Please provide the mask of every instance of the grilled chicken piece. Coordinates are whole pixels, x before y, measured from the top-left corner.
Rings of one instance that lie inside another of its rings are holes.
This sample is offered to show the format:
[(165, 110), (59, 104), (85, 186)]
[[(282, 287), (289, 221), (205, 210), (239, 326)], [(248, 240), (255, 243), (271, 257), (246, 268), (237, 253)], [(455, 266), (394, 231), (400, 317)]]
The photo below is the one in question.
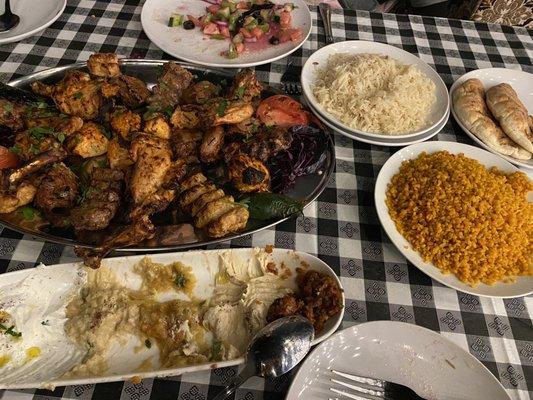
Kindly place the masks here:
[(174, 108), (179, 102), (184, 90), (190, 86), (193, 80), (193, 75), (188, 71), (174, 62), (170, 61), (163, 65), (163, 72), (158, 80), (158, 84), (153, 89), (153, 94), (148, 100), (149, 105), (156, 110), (163, 110), (169, 107)]
[(103, 229), (107, 227), (119, 208), (121, 200), (120, 198), (122, 185), (122, 181), (124, 177), (123, 173), (118, 170), (103, 168), (94, 168), (92, 175), (90, 185), (81, 196), (84, 198), (81, 204), (71, 210), (71, 218), (72, 224), (76, 230), (86, 230), (91, 231)]
[(135, 77), (125, 75), (121, 75), (113, 80), (112, 83), (116, 85), (119, 89), (118, 94), (123, 103), (130, 108), (136, 108), (146, 103), (147, 99), (150, 97), (151, 93), (146, 86), (145, 82)]
[(184, 107), (176, 106), (176, 107), (170, 119), (171, 124), (178, 129), (192, 129), (196, 128), (199, 124), (199, 119), (197, 114), (197, 110), (192, 109), (188, 109), (188, 107)]
[(253, 117), (245, 120), (237, 124), (228, 125), (226, 131), (228, 135), (241, 135), (247, 137), (258, 133), (259, 127), (261, 123), (257, 118)]
[(151, 118), (144, 123), (144, 127), (143, 131), (148, 134), (150, 134), (162, 139), (170, 139), (171, 130), (169, 125), (166, 120), (164, 116), (160, 114), (158, 114)]
[(213, 124), (215, 126), (225, 124), (237, 124), (242, 122), (250, 118), (254, 113), (254, 109), (251, 103), (241, 102), (243, 101), (235, 101), (229, 103), (223, 112), (218, 112), (214, 115)]
[(67, 167), (62, 163), (56, 163), (49, 169), (41, 180), (36, 193), (34, 204), (46, 212), (49, 212), (57, 208), (70, 208), (74, 205), (78, 192), (77, 176)]
[(202, 195), (209, 192), (216, 190), (216, 187), (210, 183), (205, 184), (201, 184), (193, 186), (182, 193), (178, 202), (179, 206), (187, 213), (191, 213), (191, 209), (190, 207), (194, 201), (198, 199)]
[(264, 88), (262, 83), (258, 81), (254, 69), (247, 68), (237, 73), (229, 90), (228, 98), (234, 100), (241, 100), (245, 102), (251, 102), (255, 98), (260, 96)]
[(268, 192), (270, 187), (270, 174), (268, 168), (259, 160), (255, 159), (243, 154), (239, 154), (228, 163), (228, 175), (234, 187), (241, 192)]
[(130, 153), (135, 163), (133, 174), (131, 179), (130, 186), (133, 202), (136, 206), (142, 204), (162, 186), (166, 175), (172, 164), (171, 159), (172, 152), (168, 141), (146, 134), (141, 134), (134, 139), (131, 146)]
[(206, 231), (207, 236), (214, 238), (224, 237), (231, 233), (239, 231), (245, 228), (249, 217), (249, 211), (241, 205), (235, 205), (234, 207), (207, 226)]
[(270, 131), (266, 131), (253, 135), (253, 137), (245, 142), (241, 141), (236, 141), (228, 144), (224, 149), (224, 159), (227, 163), (238, 154), (245, 154), (260, 161), (265, 162), (272, 156), (283, 150), (290, 148), (293, 138), (291, 132), (284, 128), (280, 127), (276, 127)]
[(44, 117), (30, 118), (25, 120), (26, 127), (29, 129), (36, 127), (44, 127), (56, 133), (62, 133), (66, 137), (70, 136), (73, 133), (81, 129), (84, 123), (82, 118), (78, 117), (61, 116), (57, 115), (57, 116), (48, 117)]
[(83, 125), (81, 129), (69, 138), (67, 142), (67, 147), (70, 153), (81, 156), (83, 158), (89, 158), (98, 156), (106, 153), (108, 148), (109, 141), (104, 133), (102, 126), (93, 122), (88, 122)]
[(28, 106), (19, 103), (0, 98), (0, 125), (6, 126), (15, 131), (18, 131), (24, 128), (24, 117)]
[(194, 219), (194, 225), (198, 228), (203, 228), (212, 222), (216, 220), (224, 214), (229, 211), (233, 208), (237, 206), (234, 202), (234, 200), (232, 196), (227, 195), (207, 204), (203, 209), (198, 212)]
[(118, 57), (115, 53), (93, 53), (87, 61), (87, 66), (91, 74), (100, 77), (108, 78), (118, 76), (121, 74)]
[(66, 114), (80, 117), (86, 120), (96, 119), (99, 115), (99, 111), (104, 99), (103, 91), (108, 95), (116, 94), (118, 90), (111, 90), (104, 82), (92, 80), (89, 74), (79, 71), (69, 71), (60, 82), (53, 86), (47, 85), (41, 82), (35, 82), (31, 84), (33, 91), (41, 95), (52, 98), (60, 112)]
[(124, 108), (117, 108), (112, 114), (110, 120), (110, 125), (113, 131), (120, 135), (124, 139), (130, 141), (133, 133), (141, 130), (141, 117), (140, 115), (129, 110)]
[(18, 208), (31, 203), (33, 200), (38, 189), (28, 180), (23, 180), (15, 189), (11, 190), (0, 190), (0, 214), (9, 213), (14, 211)]
[(165, 210), (168, 206), (174, 199), (176, 195), (176, 190), (168, 188), (160, 188), (146, 200), (146, 202), (133, 208), (129, 215), (129, 220), (137, 220), (141, 218), (146, 215), (151, 215)]
[(61, 147), (55, 148), (40, 154), (27, 164), (15, 170), (8, 175), (4, 185), (13, 188), (26, 177), (40, 170), (46, 166), (64, 160), (67, 156), (67, 152)]
[(204, 104), (208, 100), (217, 96), (219, 91), (219, 87), (213, 83), (208, 81), (200, 81), (190, 86), (183, 92), (182, 99), (182, 104)]
[(116, 137), (109, 142), (108, 148), (107, 155), (109, 162), (110, 167), (113, 169), (125, 170), (135, 163), (131, 158), (128, 148), (122, 147), (117, 137)]
[(188, 204), (188, 207), (191, 215), (194, 217), (198, 214), (199, 211), (209, 203), (216, 200), (220, 199), (226, 195), (222, 189), (214, 189), (214, 190), (206, 192), (201, 195), (197, 198), (193, 202)]
[(200, 160), (205, 163), (211, 163), (216, 161), (220, 159), (222, 155), (222, 146), (223, 148), (225, 134), (223, 126), (215, 126), (205, 133), (203, 137), (202, 142), (200, 146)]
[(194, 130), (173, 130), (171, 137), (171, 141), (173, 150), (175, 157), (180, 158), (191, 156), (195, 156), (197, 154), (203, 135), (202, 131), (196, 129)]
[(193, 187), (194, 186), (207, 182), (207, 178), (201, 173), (200, 172), (187, 176), (184, 180), (180, 182), (180, 188), (184, 191)]
[(23, 162), (27, 162), (33, 159), (40, 154), (52, 150), (52, 149), (61, 147), (61, 145), (55, 137), (47, 135), (34, 135), (29, 130), (18, 133), (15, 137), (14, 149), (15, 148), (18, 156)]
[(156, 231), (155, 227), (150, 220), (148, 216), (144, 216), (143, 218), (135, 221), (133, 223), (122, 228), (117, 232), (105, 238), (102, 245), (93, 249), (77, 247), (75, 247), (75, 254), (84, 259), (84, 264), (94, 269), (98, 268), (102, 259), (112, 251), (117, 248), (122, 247), (127, 247), (141, 242), (154, 237)]

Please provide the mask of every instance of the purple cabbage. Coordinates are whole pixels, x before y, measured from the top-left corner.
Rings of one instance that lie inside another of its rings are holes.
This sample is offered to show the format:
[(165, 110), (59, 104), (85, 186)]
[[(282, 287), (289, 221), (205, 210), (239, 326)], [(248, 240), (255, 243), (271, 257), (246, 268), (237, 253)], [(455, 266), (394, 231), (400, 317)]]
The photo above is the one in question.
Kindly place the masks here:
[(295, 126), (290, 129), (293, 139), (290, 147), (286, 150), (282, 150), (269, 159), (268, 165), (271, 175), (271, 188), (274, 193), (285, 193), (295, 185), (295, 182), (298, 177), (314, 173), (323, 165), (326, 158), (326, 151), (327, 136), (322, 130), (309, 126)]

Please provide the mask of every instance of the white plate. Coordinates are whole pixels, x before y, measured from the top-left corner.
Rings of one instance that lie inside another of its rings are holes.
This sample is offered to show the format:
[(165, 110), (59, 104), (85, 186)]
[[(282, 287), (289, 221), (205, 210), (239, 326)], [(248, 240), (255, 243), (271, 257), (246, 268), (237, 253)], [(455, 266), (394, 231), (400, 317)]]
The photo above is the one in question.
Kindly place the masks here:
[(410, 244), (398, 231), (388, 212), (388, 208), (385, 202), (387, 186), (392, 178), (399, 170), (400, 166), (403, 161), (416, 158), (422, 152), (430, 153), (445, 150), (453, 154), (463, 153), (468, 157), (474, 159), (489, 168), (494, 166), (505, 172), (515, 172), (519, 170), (511, 164), (496, 155), (476, 147), (458, 143), (441, 141), (434, 141), (415, 144), (404, 148), (398, 151), (387, 160), (379, 172), (376, 182), (374, 195), (377, 212), (381, 225), (395, 246), (406, 258), (423, 272), (442, 284), (463, 292), (478, 296), (500, 298), (507, 298), (523, 296), (533, 293), (533, 277), (519, 277), (514, 284), (499, 283), (491, 286), (483, 284), (472, 287), (461, 281), (452, 274), (445, 275), (431, 263), (424, 262), (417, 251), (413, 250)]
[[(63, 371), (54, 370), (49, 366), (36, 363), (55, 359), (54, 366), (67, 356), (56, 344), (62, 337), (53, 334), (53, 343), (47, 346), (45, 341), (41, 348), (49, 349), (48, 353), (42, 352), (41, 356), (23, 367), (26, 373), (34, 373), (39, 379), (20, 382), (2, 380), (2, 368), (0, 368), (0, 389), (14, 389), (42, 387), (50, 388), (55, 386), (76, 385), (128, 380), (134, 377), (145, 378), (182, 375), (184, 373), (236, 365), (243, 363), (244, 358), (220, 362), (212, 362), (179, 368), (161, 369), (140, 372), (135, 369), (149, 356), (158, 352), (155, 346), (140, 352), (134, 348), (140, 345), (139, 339), (131, 338), (124, 346), (113, 345), (107, 360), (110, 368), (105, 375), (82, 378), (63, 379), (59, 377), (70, 368), (63, 367)], [(192, 268), (197, 279), (194, 294), (198, 299), (205, 299), (213, 290), (215, 275), (218, 270), (220, 253), (231, 251), (234, 257), (245, 262), (252, 256), (254, 249), (244, 248), (241, 249), (196, 251), (147, 255), (152, 261), (166, 264), (179, 261)], [(57, 301), (35, 299), (31, 295), (23, 302), (25, 309), (37, 310), (42, 307), (31, 302), (39, 300), (39, 304), (46, 303), (45, 310), (52, 310), (55, 304), (63, 305), (64, 294), (70, 287), (75, 288), (74, 281), (78, 275), (77, 270), (80, 265), (72, 263), (43, 267), (37, 270), (28, 269), (0, 275), (0, 288), (15, 284), (39, 270), (47, 274), (42, 280), (42, 289), (39, 293), (53, 293)], [(296, 268), (301, 267), (302, 263), (307, 263), (310, 269), (324, 273), (334, 278), (338, 285), (342, 288), (340, 280), (329, 266), (319, 259), (306, 253), (282, 249), (274, 249), (270, 257), (278, 266), (282, 263), (291, 270), (291, 275), (288, 279), (294, 280), (296, 276)], [(121, 281), (128, 285), (138, 283), (130, 269), (145, 255), (103, 259), (102, 265), (112, 267)], [(323, 341), (333, 333), (341, 323), (344, 311), (345, 298), (342, 294), (342, 311), (328, 320), (322, 332), (314, 338), (313, 345)], [(27, 346), (36, 346), (27, 342)], [(39, 328), (44, 328), (37, 322)], [(26, 342), (31, 339), (26, 336)]]
[(435, 84), (435, 91), (436, 101), (432, 108), (428, 118), (432, 123), (424, 128), (408, 134), (398, 135), (393, 135), (397, 138), (410, 138), (424, 133), (434, 129), (443, 119), (447, 119), (447, 114), (450, 108), (447, 88), (438, 73), (426, 63), (414, 55), (399, 48), (381, 43), (364, 41), (347, 41), (336, 43), (323, 47), (311, 55), (307, 60), (302, 70), (301, 79), (302, 87), (305, 94), (315, 109), (319, 110), (328, 120), (332, 120), (346, 131), (358, 134), (370, 138), (382, 138), (384, 135), (362, 131), (351, 128), (327, 113), (314, 97), (312, 87), (316, 79), (316, 72), (318, 68), (322, 68), (326, 65), (330, 55), (338, 53), (347, 53), (354, 54), (367, 53), (385, 55), (390, 57), (405, 65), (413, 65), (417, 68)]
[(448, 121), (449, 111), (444, 119), (433, 129), (427, 132), (413, 136), (407, 139), (400, 139), (396, 136), (392, 136), (382, 135), (378, 138), (372, 138), (353, 132), (349, 132), (344, 130), (338, 126), (331, 120), (326, 119), (318, 110), (313, 107), (308, 99), (303, 95), (306, 104), (314, 113), (316, 117), (328, 127), (345, 136), (353, 140), (375, 145), (395, 147), (408, 145), (421, 142), (429, 139), (438, 134), (444, 127)]
[[(228, 49), (229, 42), (225, 40), (218, 40), (210, 39), (203, 35), (199, 27), (192, 30), (185, 30), (181, 28), (172, 28), (167, 26), (170, 15), (175, 14), (188, 14), (198, 17), (206, 13), (205, 7), (211, 4), (200, 0), (146, 0), (141, 13), (141, 21), (143, 29), (152, 42), (167, 53), (175, 57), (192, 63), (214, 67), (241, 68), (255, 66), (272, 62), (284, 57), (301, 47), (310, 34), (312, 23), (311, 15), (307, 4), (302, 0), (295, 0), (291, 1), (298, 7), (291, 13), (293, 27), (302, 29), (303, 35), (299, 42), (288, 42), (256, 51), (250, 51), (240, 54), (238, 58), (230, 59), (220, 54)], [(275, 0), (274, 3), (283, 4), (283, 0)]]
[[(11, 2), (11, 11), (20, 17), (20, 23), (13, 29), (6, 32), (0, 33), (0, 44), (15, 42), (36, 34), (49, 26), (58, 19), (65, 9), (67, 0), (17, 0)], [(4, 1), (0, 6), (0, 15), (4, 13)]]
[(462, 399), (477, 400), (509, 400), (510, 398), (502, 386), (486, 367), (466, 351), (437, 333), (422, 327), (410, 324), (392, 321), (375, 321), (360, 324), (340, 331), (314, 349), (301, 366), (289, 389), (287, 399), (321, 400), (336, 397), (328, 389), (336, 384), (329, 382), (333, 375), (328, 369), (335, 369), (343, 372), (383, 379), (408, 386), (427, 399), (442, 400), (458, 400)]
[(514, 164), (529, 169), (533, 169), (533, 158), (529, 160), (520, 160), (501, 154), (489, 147), (468, 130), (462, 123), (455, 113), (452, 100), (452, 93), (457, 87), (465, 81), (472, 78), (476, 78), (480, 80), (486, 90), (493, 86), (502, 83), (507, 83), (511, 85), (526, 108), (529, 113), (533, 115), (533, 74), (522, 71), (502, 68), (490, 68), (486, 69), (479, 69), (466, 73), (456, 80), (450, 89), (449, 95), (452, 106), (451, 109), (453, 116), (459, 125), (465, 132), (469, 136), (482, 147), (492, 153), (497, 155)]

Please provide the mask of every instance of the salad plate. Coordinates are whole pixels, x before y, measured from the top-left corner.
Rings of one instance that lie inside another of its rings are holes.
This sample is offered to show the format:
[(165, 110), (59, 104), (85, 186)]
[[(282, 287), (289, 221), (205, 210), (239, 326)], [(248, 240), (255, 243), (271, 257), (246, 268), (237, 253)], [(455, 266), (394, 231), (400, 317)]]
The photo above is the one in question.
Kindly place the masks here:
[[(290, 13), (292, 27), (300, 30), (299, 37), (273, 45), (269, 41), (275, 31), (279, 31), (279, 23), (273, 21), (269, 22), (272, 31), (253, 43), (254, 38), (247, 38), (245, 44), (246, 50), (234, 58), (229, 58), (227, 53), (231, 40), (223, 38), (219, 32), (215, 34), (203, 34), (207, 29), (197, 26), (200, 18), (210, 14), (206, 7), (219, 6), (216, 1), (209, 2), (198, 0), (146, 0), (141, 13), (141, 21), (143, 29), (151, 41), (165, 52), (179, 59), (196, 64), (214, 67), (233, 68), (241, 68), (267, 64), (287, 56), (302, 46), (307, 39), (311, 31), (312, 23), (311, 15), (307, 4), (302, 0), (295, 0), (291, 3), (294, 7)], [(189, 20), (190, 15), (196, 22), (193, 29), (185, 29), (184, 21)], [(286, 3), (282, 0), (274, 0), (275, 6), (282, 7)], [(177, 26), (170, 26), (172, 17), (178, 17)], [(226, 20), (217, 22), (224, 25)]]

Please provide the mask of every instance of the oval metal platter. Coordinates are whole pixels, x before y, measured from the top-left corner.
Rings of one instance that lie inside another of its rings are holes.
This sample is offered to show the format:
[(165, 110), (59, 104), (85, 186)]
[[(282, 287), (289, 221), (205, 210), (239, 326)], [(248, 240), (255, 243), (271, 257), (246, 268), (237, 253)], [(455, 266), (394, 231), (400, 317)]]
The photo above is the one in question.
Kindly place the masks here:
[[(321, 127), (327, 137), (324, 153), (325, 158), (321, 168), (315, 173), (297, 178), (294, 187), (285, 193), (289, 197), (302, 201), (306, 206), (317, 198), (325, 188), (334, 169), (335, 161), (333, 134), (327, 127)], [(115, 249), (119, 251), (161, 251), (190, 249), (227, 241), (248, 235), (276, 225), (297, 215), (293, 215), (285, 218), (258, 223), (246, 230), (223, 238), (203, 240), (189, 243), (162, 245), (158, 243), (154, 244), (143, 242), (136, 246)], [(56, 231), (47, 227), (36, 227), (20, 226), (6, 219), (6, 215), (0, 214), (0, 223), (14, 230), (48, 241), (65, 245), (88, 247), (95, 247), (97, 246), (85, 243), (76, 238), (73, 232), (65, 230)], [(122, 72), (127, 75), (135, 76), (144, 81), (150, 89), (156, 83), (160, 67), (167, 61), (161, 60), (122, 59), (120, 63)], [(59, 81), (67, 71), (78, 69), (86, 71), (85, 63), (83, 62), (40, 71), (24, 77), (11, 81), (9, 85), (23, 89), (30, 90), (30, 83), (37, 81), (52, 83)], [(175, 62), (201, 78), (213, 81), (219, 81), (223, 79), (231, 80), (235, 72), (199, 66), (177, 61)], [(277, 94), (277, 90), (267, 87), (267, 91)], [(153, 222), (157, 226), (165, 226), (161, 223)]]

